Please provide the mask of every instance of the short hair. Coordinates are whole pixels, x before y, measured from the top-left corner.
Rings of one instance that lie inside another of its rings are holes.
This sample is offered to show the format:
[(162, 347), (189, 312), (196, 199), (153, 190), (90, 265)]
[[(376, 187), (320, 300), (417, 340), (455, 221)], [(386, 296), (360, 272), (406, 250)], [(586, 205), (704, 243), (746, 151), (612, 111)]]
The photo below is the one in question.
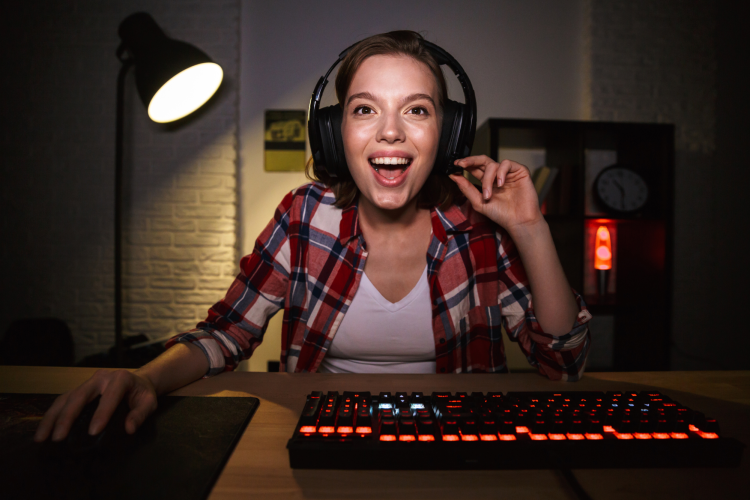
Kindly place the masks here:
[[(335, 88), (339, 104), (343, 108), (348, 90), (356, 72), (367, 58), (377, 55), (404, 55), (424, 64), (429, 68), (436, 80), (438, 92), (438, 113), (441, 117), (447, 97), (447, 85), (441, 67), (423, 43), (424, 39), (419, 33), (407, 30), (399, 30), (372, 36), (357, 43), (347, 54), (341, 63), (335, 82)], [(429, 208), (436, 206), (445, 209), (463, 197), (457, 185), (443, 173), (436, 173), (433, 169), (417, 196), (417, 203), (420, 208)], [(329, 176), (323, 165), (317, 165), (311, 157), (306, 164), (306, 176), (311, 180), (321, 182), (332, 190), (336, 198), (335, 207), (344, 208), (353, 203), (359, 193), (359, 189), (348, 171), (338, 177)]]

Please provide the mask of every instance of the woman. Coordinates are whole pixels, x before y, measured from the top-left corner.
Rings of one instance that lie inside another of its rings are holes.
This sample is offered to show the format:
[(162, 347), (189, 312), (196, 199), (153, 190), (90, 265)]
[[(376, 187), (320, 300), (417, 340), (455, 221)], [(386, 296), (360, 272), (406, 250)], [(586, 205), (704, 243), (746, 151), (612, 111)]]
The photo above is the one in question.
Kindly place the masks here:
[(132, 434), (156, 407), (157, 397), (191, 382), (233, 368), (259, 345), (270, 317), (284, 307), (281, 362), (285, 371), (374, 372), (507, 372), (501, 334), (501, 322), (540, 373), (554, 379), (577, 380), (582, 374), (589, 343), (586, 322), (591, 318), (579, 297), (572, 293), (564, 275), (527, 168), (512, 161), (495, 162), (484, 156), (472, 156), (454, 162), (482, 183), (481, 193), (463, 176), (434, 173), (447, 88), (441, 71), (417, 33), (403, 31), (374, 36), (357, 44), (342, 61), (335, 85), (343, 115), (341, 129), (348, 174), (333, 179), (320, 164), (310, 173), (316, 181), (287, 195), (257, 242), (253, 253), (242, 259), (240, 273), (224, 299), (210, 309), (208, 319), (195, 330), (171, 339), (164, 354), (133, 373), (125, 371), (99, 372), (77, 389), (57, 398), (40, 425), (35, 439), (63, 439), (84, 405), (101, 393), (102, 399), (89, 427), (92, 435), (103, 429), (119, 402), (127, 396), (131, 410), (124, 425)]

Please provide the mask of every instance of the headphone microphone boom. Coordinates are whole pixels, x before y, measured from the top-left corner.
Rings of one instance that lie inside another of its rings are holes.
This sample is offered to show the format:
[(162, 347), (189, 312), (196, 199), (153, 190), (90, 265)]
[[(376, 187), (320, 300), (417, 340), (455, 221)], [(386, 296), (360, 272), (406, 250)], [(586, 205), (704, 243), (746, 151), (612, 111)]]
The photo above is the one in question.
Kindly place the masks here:
[[(432, 172), (446, 175), (463, 170), (453, 164), (455, 160), (469, 156), (473, 145), (476, 129), (476, 103), (474, 91), (470, 79), (461, 66), (451, 55), (438, 46), (425, 40), (420, 40), (423, 45), (441, 66), (446, 65), (453, 71), (460, 83), (464, 94), (465, 104), (447, 98), (443, 108), (443, 116), (440, 139), (435, 163)], [(344, 176), (348, 173), (341, 132), (343, 109), (339, 104), (320, 108), (321, 99), (330, 74), (356, 43), (339, 54), (338, 59), (319, 80), (312, 94), (308, 112), (308, 131), (314, 166), (323, 166), (329, 175), (336, 178)]]

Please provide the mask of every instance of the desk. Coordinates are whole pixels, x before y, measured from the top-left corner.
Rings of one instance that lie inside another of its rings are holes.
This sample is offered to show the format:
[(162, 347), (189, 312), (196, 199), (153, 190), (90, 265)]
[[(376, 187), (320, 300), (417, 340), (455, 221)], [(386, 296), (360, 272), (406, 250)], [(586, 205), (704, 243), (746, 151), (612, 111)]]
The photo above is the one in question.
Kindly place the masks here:
[[(365, 391), (423, 391), (480, 391), (635, 390), (656, 389), (684, 404), (718, 419), (723, 433), (750, 446), (750, 371), (700, 372), (587, 373), (581, 381), (569, 384), (549, 381), (536, 374), (476, 375), (359, 375), (301, 374), (234, 372), (198, 381), (172, 394), (184, 396), (254, 396), (261, 400), (260, 406), (226, 466), (211, 495), (211, 499), (260, 498), (287, 499), (316, 498), (364, 499), (401, 498), (455, 499), (526, 498), (564, 499), (575, 498), (557, 471), (365, 471), (293, 470), (289, 468), (286, 442), (291, 436), (308, 393), (314, 390)], [(723, 498), (744, 497), (750, 489), (750, 451), (745, 450), (741, 467), (725, 469), (673, 469), (575, 470), (576, 477), (593, 499), (672, 498)], [(88, 368), (0, 367), (0, 392), (62, 393), (80, 384), (97, 370)]]

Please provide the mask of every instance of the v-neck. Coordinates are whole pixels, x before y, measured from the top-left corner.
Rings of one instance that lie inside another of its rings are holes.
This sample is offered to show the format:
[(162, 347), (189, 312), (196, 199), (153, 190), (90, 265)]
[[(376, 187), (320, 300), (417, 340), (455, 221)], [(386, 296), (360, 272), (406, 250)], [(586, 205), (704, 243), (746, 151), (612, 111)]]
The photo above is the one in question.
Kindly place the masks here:
[(407, 295), (396, 303), (391, 302), (383, 296), (370, 280), (366, 273), (363, 273), (363, 277), (360, 284), (360, 290), (368, 293), (384, 310), (391, 312), (395, 312), (407, 306), (420, 295), (421, 292), (426, 288), (428, 283), (427, 276), (427, 267), (426, 265), (417, 283)]

